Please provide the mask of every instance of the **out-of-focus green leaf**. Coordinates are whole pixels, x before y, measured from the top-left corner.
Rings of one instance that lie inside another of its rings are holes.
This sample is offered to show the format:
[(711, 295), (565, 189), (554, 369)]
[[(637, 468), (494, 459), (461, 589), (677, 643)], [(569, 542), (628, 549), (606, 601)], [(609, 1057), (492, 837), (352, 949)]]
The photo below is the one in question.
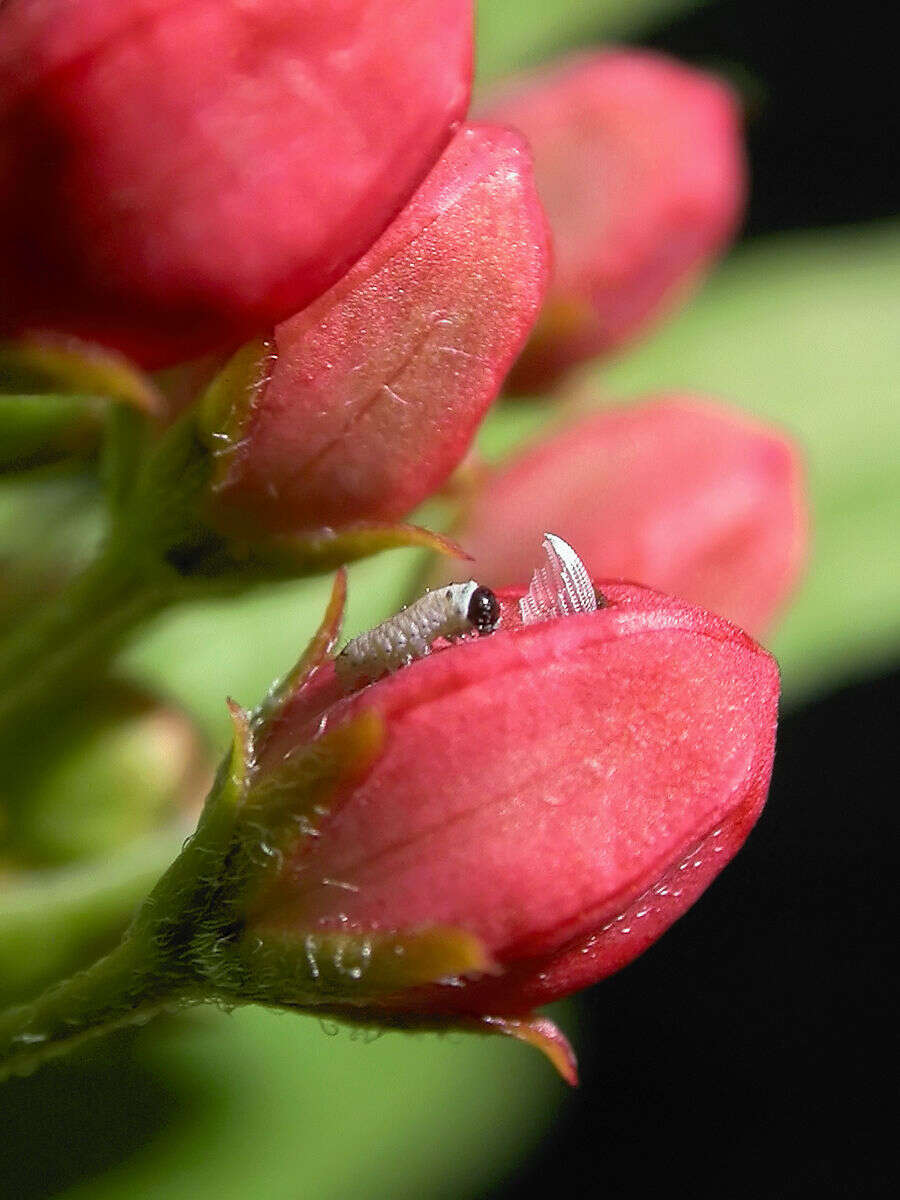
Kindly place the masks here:
[(477, 15), (478, 77), (486, 81), (533, 64), (584, 42), (602, 42), (636, 35), (681, 9), (695, 6), (703, 0), (478, 0)]
[(111, 852), (69, 868), (0, 877), (0, 1004), (19, 1002), (79, 968), (116, 943), (129, 916), (176, 855), (190, 827), (181, 823)]
[(176, 819), (178, 813), (197, 815), (213, 778), (206, 746), (185, 714), (122, 681), (102, 678), (93, 680), (92, 690), (42, 713), (42, 721), (19, 731), (2, 749), (3, 771), (0, 794), (7, 808), (7, 826), (0, 834), (0, 856), (35, 869), (103, 857)]
[(102, 397), (86, 395), (44, 394), (11, 395), (0, 393), (0, 472), (21, 471), (72, 456), (90, 455), (95, 452), (99, 443), (108, 405)]
[(96, 549), (104, 528), (102, 498), (94, 476), (73, 466), (60, 465), (29, 473), (0, 477), (0, 628), (12, 622), (39, 598), (54, 592), (77, 570), (84, 566)]
[[(8, 1087), (16, 1112), (53, 1113), (53, 1119), (16, 1120), (10, 1163), (7, 1195), (34, 1197), (51, 1193), (31, 1187), (36, 1175), (55, 1182), (52, 1194), (71, 1200), (175, 1200), (214, 1197), (218, 1200), (348, 1200), (451, 1200), (485, 1194), (544, 1130), (547, 1107), (554, 1107), (566, 1089), (539, 1055), (502, 1039), (389, 1033), (374, 1041), (320, 1024), (313, 1018), (241, 1008), (229, 1016), (203, 1009), (166, 1024), (156, 1023), (136, 1037), (89, 1046), (81, 1063), (63, 1062)], [(107, 1112), (111, 1095), (123, 1115)]]

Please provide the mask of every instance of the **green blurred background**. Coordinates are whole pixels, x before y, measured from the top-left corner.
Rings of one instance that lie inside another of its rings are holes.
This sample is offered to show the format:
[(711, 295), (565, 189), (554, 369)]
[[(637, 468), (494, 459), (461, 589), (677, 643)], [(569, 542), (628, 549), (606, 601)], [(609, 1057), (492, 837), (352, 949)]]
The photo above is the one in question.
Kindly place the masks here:
[[(691, 4), (689, 0), (480, 0), (479, 75), (485, 81), (579, 45), (626, 39), (667, 48), (728, 74), (746, 96), (755, 190), (745, 236), (687, 309), (645, 342), (591, 376), (609, 399), (662, 390), (701, 390), (733, 401), (793, 431), (809, 458), (815, 541), (808, 576), (772, 645), (783, 667), (786, 707), (802, 721), (812, 703), (851, 683), (894, 668), (900, 658), (900, 402), (900, 223), (889, 219), (897, 198), (886, 193), (886, 137), (878, 136), (877, 63), (857, 75), (838, 44), (823, 48), (805, 4), (772, 10), (747, 3)], [(525, 1193), (529, 1159), (575, 1121), (586, 1138), (598, 1117), (594, 1094), (571, 1098), (539, 1057), (513, 1044), (461, 1037), (385, 1035), (374, 1042), (306, 1020), (248, 1009), (229, 1014), (203, 1010), (117, 1036), (1, 1091), (0, 1194), (11, 1197), (257, 1197), (290, 1200), (300, 1197), (462, 1197)], [(320, 617), (330, 584), (324, 580), (277, 586), (237, 600), (210, 603), (171, 613), (146, 630), (123, 656), (128, 674), (187, 709), (217, 750), (226, 741), (225, 695), (251, 705), (302, 646)], [(134, 838), (127, 849), (0, 892), (0, 977), (22, 988), (108, 937), (109, 921), (154, 881), (188, 827)], [(98, 498), (92, 481), (53, 472), (0, 485), (2, 557), (35, 558), (33, 576), (56, 557), (83, 557), (99, 535)], [(415, 553), (395, 552), (351, 569), (348, 633), (367, 627), (398, 607), (422, 564)], [(630, 1001), (614, 980), (560, 1015), (577, 1048), (597, 1056), (595, 1088), (622, 1088), (621, 1076), (602, 1077), (607, 1010)], [(480, 438), (485, 455), (497, 457), (556, 418), (536, 401), (495, 410)], [(655, 951), (633, 969), (654, 992), (671, 982)], [(11, 572), (0, 595), (0, 614), (29, 599)], [(698, 951), (697, 973), (716, 989), (715, 964)], [(718, 885), (699, 908), (718, 904)]]

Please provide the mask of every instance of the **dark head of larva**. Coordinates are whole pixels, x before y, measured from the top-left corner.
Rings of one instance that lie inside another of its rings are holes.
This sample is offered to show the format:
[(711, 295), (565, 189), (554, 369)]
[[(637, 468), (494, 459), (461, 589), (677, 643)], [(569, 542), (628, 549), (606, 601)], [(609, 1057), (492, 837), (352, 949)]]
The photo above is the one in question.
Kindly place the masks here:
[(467, 618), (480, 635), (490, 634), (495, 629), (500, 617), (500, 605), (492, 590), (484, 586), (479, 586), (472, 592), (467, 611)]

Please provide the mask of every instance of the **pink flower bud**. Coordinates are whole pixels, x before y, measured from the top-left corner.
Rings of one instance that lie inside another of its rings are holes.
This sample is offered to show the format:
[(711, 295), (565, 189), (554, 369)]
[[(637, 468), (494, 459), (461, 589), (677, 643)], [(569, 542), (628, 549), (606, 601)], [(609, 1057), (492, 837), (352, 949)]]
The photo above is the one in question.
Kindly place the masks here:
[(804, 473), (797, 449), (782, 433), (733, 411), (689, 396), (670, 395), (586, 417), (487, 476), (474, 491), (454, 536), (474, 558), (464, 569), (491, 587), (527, 583), (532, 565), (533, 547), (547, 527), (577, 546), (593, 576), (636, 580), (717, 612), (757, 636), (766, 631), (795, 585), (805, 557), (807, 526)]
[[(343, 994), (334, 1009), (351, 1019), (432, 1023), (492, 1020), (506, 1032), (547, 1043), (548, 1029), (509, 1020), (607, 976), (637, 956), (692, 904), (742, 844), (763, 806), (772, 768), (778, 689), (777, 667), (771, 657), (725, 620), (635, 585), (602, 584), (607, 605), (595, 612), (522, 625), (515, 592), (501, 594), (501, 625), (492, 635), (455, 643), (367, 686), (346, 692), (330, 660), (320, 665), (279, 712), (260, 747), (253, 789), (272, 794), (281, 814), (290, 807), (290, 787), (307, 786), (310, 747), (369, 719), (383, 731), (363, 765), (335, 787), (282, 841), (269, 882), (250, 907), (241, 942), (247, 964), (295, 961), (319, 980), (318, 966), (296, 953), (325, 945), (353, 946), (353, 974), (345, 957)], [(476, 939), (483, 949), (480, 965), (449, 979), (396, 989), (386, 987), (383, 944), (389, 937), (401, 971), (404, 938), (447, 929)], [(380, 996), (365, 987), (368, 939), (379, 942)], [(291, 784), (290, 763), (294, 754), (307, 755), (299, 783)]]
[(214, 504), (219, 523), (251, 531), (294, 532), (364, 520), (390, 520), (406, 513), (442, 483), (460, 461), (535, 318), (547, 281), (547, 243), (544, 217), (534, 189), (529, 152), (517, 134), (490, 127), (468, 126), (458, 133), (415, 196), (366, 255), (332, 289), (299, 314), (279, 324), (250, 394), (211, 419), (211, 443), (220, 448)]
[(471, 68), (471, 5), (464, 0), (250, 0), (41, 0), (7, 0), (0, 19), (0, 332), (36, 326), (72, 333), (122, 349), (151, 366), (246, 338), (320, 295), (371, 245), (432, 164), (467, 109)]
[(653, 53), (625, 49), (572, 59), (545, 73), (525, 78), (487, 104), (488, 117), (517, 127), (528, 137), (534, 154), (536, 178), (554, 236), (555, 272), (550, 294), (534, 336), (513, 375), (516, 388), (540, 387), (568, 365), (619, 347), (675, 303), (732, 236), (744, 204), (745, 174), (738, 107), (731, 92), (715, 78)]

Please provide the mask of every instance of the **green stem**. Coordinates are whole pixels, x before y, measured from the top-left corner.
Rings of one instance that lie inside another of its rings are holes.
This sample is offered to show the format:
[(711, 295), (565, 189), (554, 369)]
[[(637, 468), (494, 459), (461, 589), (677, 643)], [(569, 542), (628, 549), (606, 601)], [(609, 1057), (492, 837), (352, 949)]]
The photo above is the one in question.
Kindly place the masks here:
[(202, 953), (209, 944), (214, 946), (231, 920), (227, 891), (221, 906), (216, 905), (220, 885), (229, 881), (225, 860), (233, 841), (235, 803), (241, 793), (241, 780), (232, 778), (232, 770), (244, 770), (242, 747), (229, 757), (219, 773), (197, 829), (141, 906), (126, 936), (117, 948), (87, 969), (53, 986), (33, 1001), (0, 1013), (0, 1080), (12, 1074), (27, 1073), (50, 1058), (66, 1053), (82, 1042), (128, 1024), (142, 1023), (165, 1008), (213, 999), (217, 994)]
[(164, 969), (151, 942), (143, 937), (126, 938), (115, 950), (88, 969), (57, 985), (32, 1002), (0, 1014), (0, 1080), (15, 1074), (26, 1074), (49, 1059), (66, 1053), (86, 1040), (129, 1024), (141, 1023), (164, 1008), (192, 1000), (190, 985), (180, 973), (171, 974)]
[(46, 705), (59, 692), (95, 675), (126, 635), (137, 624), (164, 607), (171, 596), (164, 577), (149, 577), (145, 564), (115, 541), (111, 541), (102, 555), (85, 572), (0, 640), (0, 731), (14, 719), (21, 720)]
[(98, 671), (133, 627), (191, 590), (186, 586), (184, 558), (198, 540), (202, 551), (210, 535), (196, 514), (211, 471), (209, 452), (199, 439), (190, 413), (173, 425), (141, 459), (142, 423), (120, 413), (108, 446), (106, 472), (115, 514), (111, 534), (100, 557), (80, 576), (36, 611), (29, 620), (0, 638), (0, 733), (11, 726), (14, 734), (23, 717), (41, 709), (61, 692), (73, 691)]

